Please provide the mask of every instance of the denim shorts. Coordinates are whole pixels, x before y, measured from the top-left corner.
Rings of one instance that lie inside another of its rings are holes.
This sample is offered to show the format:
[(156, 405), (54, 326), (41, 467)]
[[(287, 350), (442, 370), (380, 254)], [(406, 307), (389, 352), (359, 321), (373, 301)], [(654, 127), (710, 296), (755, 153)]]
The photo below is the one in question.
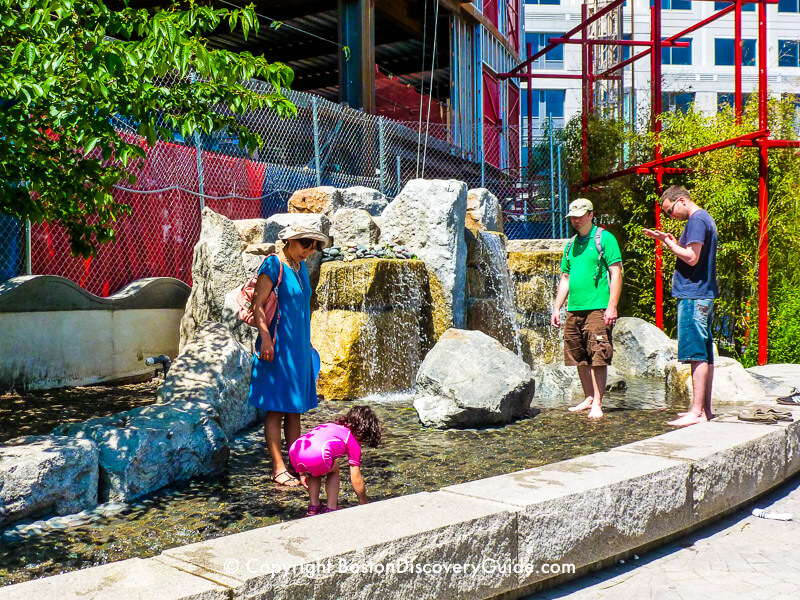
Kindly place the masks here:
[(713, 299), (686, 299), (680, 298), (678, 302), (678, 360), (682, 362), (690, 362), (694, 361), (714, 363), (712, 331), (711, 330), (713, 319)]

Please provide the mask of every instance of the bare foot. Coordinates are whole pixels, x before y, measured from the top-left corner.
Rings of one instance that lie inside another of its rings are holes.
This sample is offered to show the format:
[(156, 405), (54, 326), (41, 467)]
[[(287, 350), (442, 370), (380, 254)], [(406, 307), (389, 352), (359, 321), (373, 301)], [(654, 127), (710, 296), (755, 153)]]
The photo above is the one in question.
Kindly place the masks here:
[[(686, 412), (681, 412), (677, 413), (678, 418), (679, 417), (683, 417), (694, 414), (689, 411), (684, 411)], [(714, 418), (714, 417), (713, 413), (712, 415), (706, 417), (706, 420), (710, 420)], [(700, 414), (704, 415), (706, 413), (704, 412)]]
[(588, 415), (588, 418), (593, 419), (598, 419), (603, 418), (604, 414), (601, 406), (597, 405), (593, 405)]
[(683, 416), (675, 420), (669, 422), (666, 424), (677, 427), (682, 427), (696, 424), (709, 421), (704, 414), (696, 415), (692, 413), (688, 413)]
[(592, 406), (593, 398), (588, 396), (584, 401), (577, 405), (567, 409), (571, 412), (579, 412), (590, 409)]

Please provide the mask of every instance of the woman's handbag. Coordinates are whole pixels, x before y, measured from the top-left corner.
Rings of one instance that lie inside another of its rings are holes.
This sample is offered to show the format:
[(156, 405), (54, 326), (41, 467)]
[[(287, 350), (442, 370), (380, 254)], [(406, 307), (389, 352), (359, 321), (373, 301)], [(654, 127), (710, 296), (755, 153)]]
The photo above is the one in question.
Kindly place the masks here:
[[(258, 271), (244, 284), (237, 295), (236, 301), (239, 307), (238, 314), (241, 320), (250, 326), (256, 327), (252, 305), (256, 284), (261, 266)], [(275, 333), (273, 336), (273, 345), (277, 334), (277, 325), (280, 319), (277, 291), (282, 281), (283, 275), (283, 261), (279, 259), (279, 274), (277, 284), (274, 285), (264, 307), (267, 325), (270, 327), (275, 319)], [(262, 262), (262, 266), (273, 255), (268, 255)]]

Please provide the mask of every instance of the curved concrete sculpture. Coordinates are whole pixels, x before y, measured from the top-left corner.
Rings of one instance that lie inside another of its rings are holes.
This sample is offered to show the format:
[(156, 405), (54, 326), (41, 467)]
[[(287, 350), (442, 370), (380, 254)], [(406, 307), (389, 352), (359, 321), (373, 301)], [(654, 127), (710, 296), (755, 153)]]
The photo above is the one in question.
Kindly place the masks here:
[(184, 283), (173, 278), (153, 278), (138, 280), (112, 296), (103, 298), (91, 294), (70, 280), (58, 276), (38, 275), (12, 278), (0, 285), (0, 391), (12, 389), (45, 389), (70, 385), (77, 386), (144, 375), (153, 369), (144, 365), (145, 357), (163, 354), (177, 356), (179, 324), (191, 288)]

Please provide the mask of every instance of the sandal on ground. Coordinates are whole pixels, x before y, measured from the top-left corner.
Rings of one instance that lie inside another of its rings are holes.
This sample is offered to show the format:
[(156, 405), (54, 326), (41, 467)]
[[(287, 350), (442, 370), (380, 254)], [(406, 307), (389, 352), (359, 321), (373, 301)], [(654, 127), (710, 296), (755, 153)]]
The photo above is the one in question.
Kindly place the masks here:
[(770, 408), (763, 411), (767, 414), (773, 416), (776, 420), (781, 421), (793, 422), (794, 420), (791, 410), (783, 410)]
[(800, 406), (800, 392), (794, 387), (791, 392), (788, 396), (776, 398), (778, 404), (794, 406)]
[(307, 511), (306, 516), (313, 516), (326, 513), (326, 507), (323, 505), (313, 505), (309, 504)]
[(776, 424), (777, 420), (775, 416), (766, 412), (762, 409), (756, 409), (752, 410), (745, 410), (738, 414), (738, 419), (743, 421), (760, 423), (771, 424)]
[(280, 472), (271, 476), (271, 480), (275, 483), (280, 486), (289, 487), (299, 487), (302, 483), (290, 473), (286, 469)]
[(335, 508), (330, 508), (326, 506), (323, 506), (324, 510), (324, 512), (328, 513), (330, 512), (334, 512), (339, 510), (339, 507)]

